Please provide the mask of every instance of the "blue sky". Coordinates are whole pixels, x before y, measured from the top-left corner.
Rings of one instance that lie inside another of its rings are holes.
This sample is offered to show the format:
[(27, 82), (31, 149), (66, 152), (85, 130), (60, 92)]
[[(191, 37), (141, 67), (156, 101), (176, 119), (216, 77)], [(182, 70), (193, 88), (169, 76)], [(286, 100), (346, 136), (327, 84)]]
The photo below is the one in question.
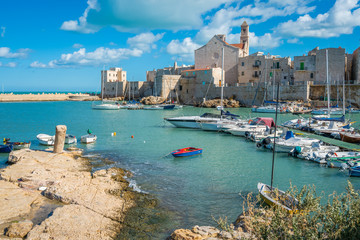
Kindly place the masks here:
[(304, 54), (317, 46), (324, 48), (342, 46), (349, 54), (360, 46), (360, 0), (269, 0), (263, 1), (229, 0), (78, 0), (12, 0), (1, 2), (0, 13), (0, 84), (4, 86), (5, 91), (100, 91), (100, 70), (104, 67), (121, 67), (127, 71), (129, 81), (146, 81), (146, 71), (170, 66), (176, 61), (180, 64), (194, 64), (194, 50), (203, 45), (215, 34), (226, 34), (228, 43), (239, 43), (240, 24), (245, 20), (250, 24), (250, 53), (261, 51), (275, 55), (292, 57)]

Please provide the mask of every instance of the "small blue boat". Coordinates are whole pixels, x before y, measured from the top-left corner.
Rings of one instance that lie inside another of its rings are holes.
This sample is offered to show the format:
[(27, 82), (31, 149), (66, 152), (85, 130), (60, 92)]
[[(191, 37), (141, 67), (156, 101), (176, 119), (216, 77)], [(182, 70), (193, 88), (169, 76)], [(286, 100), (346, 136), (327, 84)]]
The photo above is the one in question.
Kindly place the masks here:
[(360, 177), (360, 166), (356, 166), (349, 168), (349, 175), (352, 177)]
[(13, 149), (13, 145), (11, 144), (7, 144), (5, 145), (0, 145), (0, 153), (10, 153)]
[(202, 153), (202, 148), (186, 147), (188, 148), (184, 148), (176, 150), (170, 153), (175, 157), (184, 157), (200, 154)]

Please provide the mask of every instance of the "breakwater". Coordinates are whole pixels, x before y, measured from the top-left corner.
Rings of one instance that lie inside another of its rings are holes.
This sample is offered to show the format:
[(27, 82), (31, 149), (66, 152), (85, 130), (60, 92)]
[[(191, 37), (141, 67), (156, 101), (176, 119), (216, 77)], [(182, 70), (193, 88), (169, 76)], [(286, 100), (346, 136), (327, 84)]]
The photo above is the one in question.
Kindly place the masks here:
[(4, 94), (0, 94), (0, 102), (22, 102), (43, 101), (70, 101), (68, 100), (77, 101), (94, 101), (99, 100), (99, 96), (90, 96), (89, 94), (75, 93), (37, 93), (19, 94), (8, 93)]

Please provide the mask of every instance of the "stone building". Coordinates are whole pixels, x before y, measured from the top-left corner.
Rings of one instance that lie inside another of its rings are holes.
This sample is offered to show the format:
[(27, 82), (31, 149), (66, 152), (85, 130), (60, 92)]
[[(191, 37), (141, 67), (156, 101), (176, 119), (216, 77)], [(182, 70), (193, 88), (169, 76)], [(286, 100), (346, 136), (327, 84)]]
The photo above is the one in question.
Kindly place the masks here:
[(345, 49), (341, 48), (332, 48), (320, 49), (317, 47), (309, 52), (307, 56), (294, 56), (294, 78), (295, 82), (300, 82), (311, 81), (315, 84), (325, 84), (327, 75), (326, 66), (326, 51), (328, 56), (328, 74), (330, 83), (334, 84), (341, 82), (345, 79), (346, 63), (346, 58)]
[(105, 70), (101, 71), (101, 86), (102, 95), (105, 97), (123, 97), (124, 95), (127, 82), (127, 77), (126, 79), (127, 73), (121, 68), (117, 68), (113, 67), (115, 68), (110, 68), (109, 70)]
[(292, 77), (291, 58), (287, 57), (283, 58), (276, 56), (269, 55), (265, 55), (261, 52), (257, 52), (246, 57), (239, 58), (238, 75), (238, 86), (244, 85), (248, 85), (252, 86), (258, 83), (262, 83), (266, 85), (272, 85), (276, 81), (280, 81), (284, 84), (292, 84)]
[(351, 75), (351, 79), (353, 83), (360, 84), (360, 61), (359, 57), (360, 53), (360, 47), (353, 52), (352, 57), (352, 62)]
[[(241, 26), (241, 35), (239, 44), (228, 44), (226, 41), (226, 36), (221, 34), (215, 36), (205, 45), (196, 50), (195, 51), (195, 69), (217, 68), (218, 67), (224, 68), (226, 75), (225, 82), (230, 86), (235, 86), (238, 82), (238, 67), (239, 57), (244, 57), (249, 55), (249, 25), (245, 22)], [(224, 66), (222, 66), (222, 53), (224, 50)]]

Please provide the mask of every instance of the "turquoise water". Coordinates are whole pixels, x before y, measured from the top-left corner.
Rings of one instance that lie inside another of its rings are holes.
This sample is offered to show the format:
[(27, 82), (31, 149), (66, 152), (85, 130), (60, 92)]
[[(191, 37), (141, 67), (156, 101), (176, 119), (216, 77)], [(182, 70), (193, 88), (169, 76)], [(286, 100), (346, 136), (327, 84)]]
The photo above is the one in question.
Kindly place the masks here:
[[(176, 228), (187, 228), (196, 225), (215, 225), (211, 217), (227, 216), (231, 222), (242, 212), (242, 197), (248, 193), (257, 191), (256, 187), (258, 182), (270, 183), (272, 153), (256, 149), (255, 144), (244, 139), (227, 134), (187, 129), (176, 128), (162, 119), (166, 117), (188, 115), (198, 115), (206, 111), (216, 112), (216, 109), (202, 109), (190, 107), (172, 111), (121, 110), (117, 111), (100, 111), (91, 109), (91, 102), (31, 102), (27, 103), (0, 103), (0, 138), (9, 137), (14, 141), (32, 140), (32, 149), (45, 149), (37, 144), (36, 135), (40, 133), (54, 134), (56, 125), (63, 124), (67, 125), (68, 133), (79, 137), (86, 134), (86, 130), (90, 129), (98, 136), (98, 140), (95, 144), (87, 145), (78, 144), (77, 146), (85, 149), (87, 154), (100, 155), (115, 161), (114, 165), (131, 170), (134, 174), (133, 178), (141, 190), (155, 196), (160, 200), (161, 206), (171, 212), (171, 224), (162, 229), (159, 238), (163, 238), (169, 232)], [(360, 178), (349, 178), (347, 172), (326, 168), (314, 163), (289, 157), (285, 154), (277, 154), (275, 165), (275, 173), (274, 184), (281, 189), (287, 189), (291, 183), (299, 187), (305, 184), (315, 184), (318, 193), (324, 192), (326, 196), (334, 191), (343, 192), (349, 180), (353, 183), (356, 189), (360, 189)], [(178, 159), (168, 156), (171, 151), (188, 146), (203, 147), (203, 154), (196, 157)], [(250, 109), (240, 108), (231, 111), (245, 117), (250, 117)], [(279, 116), (279, 123), (297, 117), (287, 114)], [(3, 168), (8, 154), (0, 154), (0, 164)], [(360, 120), (360, 116), (353, 115), (352, 120)], [(111, 136), (112, 131), (117, 133), (116, 137)], [(252, 118), (261, 114), (252, 114)]]

